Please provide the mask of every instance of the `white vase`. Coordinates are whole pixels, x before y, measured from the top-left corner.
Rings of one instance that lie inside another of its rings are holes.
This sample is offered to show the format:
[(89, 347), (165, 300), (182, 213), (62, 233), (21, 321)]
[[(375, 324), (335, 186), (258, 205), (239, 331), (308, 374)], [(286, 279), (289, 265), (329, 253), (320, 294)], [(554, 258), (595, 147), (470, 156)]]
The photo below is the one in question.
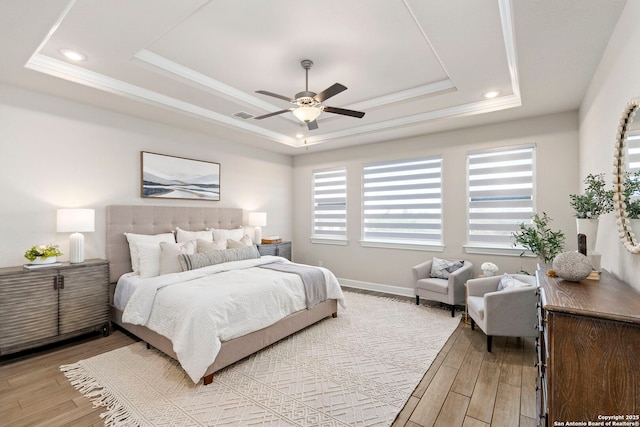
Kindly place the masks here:
[(37, 258), (29, 263), (31, 264), (51, 264), (56, 262), (57, 258), (58, 257), (53, 256), (51, 256), (43, 259), (40, 257), (35, 257)]
[(586, 237), (587, 251), (587, 255), (594, 253), (596, 244), (598, 227), (598, 219), (582, 218), (576, 218), (577, 234), (584, 234)]
[(494, 274), (494, 272), (489, 270), (482, 270), (483, 274), (483, 276), (488, 277), (493, 276)]

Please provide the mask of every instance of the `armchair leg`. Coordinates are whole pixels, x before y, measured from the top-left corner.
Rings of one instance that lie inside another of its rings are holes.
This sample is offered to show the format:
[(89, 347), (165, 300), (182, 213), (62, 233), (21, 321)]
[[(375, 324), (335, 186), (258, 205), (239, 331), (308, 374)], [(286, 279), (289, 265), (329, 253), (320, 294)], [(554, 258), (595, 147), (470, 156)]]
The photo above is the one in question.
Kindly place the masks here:
[(420, 299), (419, 295), (416, 295), (416, 305), (419, 305), (420, 303)]
[(455, 317), (455, 305), (452, 305), (451, 308), (451, 316), (454, 317)]
[(474, 330), (475, 330), (475, 322), (473, 318), (469, 317), (470, 319), (471, 329)]
[(487, 351), (490, 352), (491, 352), (492, 342), (492, 336), (487, 335)]

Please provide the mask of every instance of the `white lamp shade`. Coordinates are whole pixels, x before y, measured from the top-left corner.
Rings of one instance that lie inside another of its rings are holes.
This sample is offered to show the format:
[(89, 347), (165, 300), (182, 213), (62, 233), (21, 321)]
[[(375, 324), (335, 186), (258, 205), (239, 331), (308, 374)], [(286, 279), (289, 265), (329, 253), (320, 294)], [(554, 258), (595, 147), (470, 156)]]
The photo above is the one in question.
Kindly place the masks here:
[(307, 106), (302, 106), (297, 108), (292, 112), (294, 116), (300, 120), (305, 123), (314, 121), (318, 117), (322, 111), (320, 108)]
[(57, 209), (57, 232), (91, 232), (95, 231), (95, 209)]
[(94, 209), (57, 209), (57, 232), (71, 232), (69, 240), (69, 263), (79, 263), (84, 262), (84, 237), (80, 232), (93, 232), (95, 229), (95, 213)]
[(267, 224), (267, 216), (266, 212), (251, 212), (249, 213), (248, 224), (249, 226), (260, 227), (266, 226)]

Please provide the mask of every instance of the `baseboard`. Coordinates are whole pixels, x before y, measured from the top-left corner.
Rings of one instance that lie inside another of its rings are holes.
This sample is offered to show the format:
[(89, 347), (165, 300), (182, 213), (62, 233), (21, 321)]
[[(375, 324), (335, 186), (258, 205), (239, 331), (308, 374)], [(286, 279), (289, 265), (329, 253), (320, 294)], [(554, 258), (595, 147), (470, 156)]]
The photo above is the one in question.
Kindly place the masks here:
[(385, 293), (393, 295), (403, 296), (410, 297), (414, 297), (415, 295), (414, 289), (368, 282), (359, 281), (339, 278), (338, 280), (341, 285), (348, 287), (372, 291)]

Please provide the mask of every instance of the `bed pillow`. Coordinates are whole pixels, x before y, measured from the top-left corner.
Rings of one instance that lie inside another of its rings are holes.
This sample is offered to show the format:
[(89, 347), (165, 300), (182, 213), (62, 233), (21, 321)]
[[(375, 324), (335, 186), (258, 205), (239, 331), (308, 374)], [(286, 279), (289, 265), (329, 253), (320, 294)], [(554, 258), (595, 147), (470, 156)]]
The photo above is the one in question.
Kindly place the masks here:
[(181, 243), (189, 241), (195, 241), (199, 239), (211, 242), (213, 241), (213, 234), (211, 230), (193, 231), (189, 231), (181, 229), (178, 226), (176, 229), (176, 242)]
[(172, 232), (153, 235), (148, 235), (129, 233), (124, 233), (129, 244), (132, 268), (132, 272), (139, 273), (139, 266), (138, 243), (154, 243), (158, 244), (161, 242), (175, 243), (175, 238)]
[(182, 254), (179, 258), (183, 271), (192, 270), (226, 262), (260, 258), (260, 254), (259, 254), (256, 246), (248, 246), (246, 247), (211, 251), (206, 253), (198, 253), (190, 255)]
[(209, 241), (198, 239), (197, 242), (197, 251), (195, 252), (202, 253), (211, 252), (211, 251), (227, 249), (226, 240)]
[[(157, 277), (160, 273), (160, 256), (161, 252), (160, 243), (151, 242), (141, 242), (137, 244), (139, 260), (139, 269), (138, 273), (141, 278)], [(160, 242), (165, 243), (167, 242)]]
[(232, 240), (239, 241), (243, 237), (244, 233), (244, 228), (238, 228), (236, 229), (209, 229), (213, 231), (213, 240), (216, 241), (221, 240), (225, 241), (228, 240)]
[(253, 244), (251, 237), (245, 234), (239, 241), (229, 239), (226, 243), (227, 243), (227, 248), (239, 248), (248, 246), (252, 246)]
[(448, 279), (449, 275), (463, 266), (463, 261), (455, 260), (445, 260), (434, 257), (432, 262), (432, 266), (430, 274), (431, 278), (435, 278)]
[(160, 249), (159, 274), (161, 275), (183, 271), (178, 257), (182, 254), (195, 254), (196, 244), (193, 240), (180, 243), (169, 243), (163, 242), (159, 243)]
[(497, 290), (499, 291), (517, 288), (533, 286), (533, 285), (526, 282), (520, 280), (512, 276), (507, 273), (504, 273), (499, 282)]

